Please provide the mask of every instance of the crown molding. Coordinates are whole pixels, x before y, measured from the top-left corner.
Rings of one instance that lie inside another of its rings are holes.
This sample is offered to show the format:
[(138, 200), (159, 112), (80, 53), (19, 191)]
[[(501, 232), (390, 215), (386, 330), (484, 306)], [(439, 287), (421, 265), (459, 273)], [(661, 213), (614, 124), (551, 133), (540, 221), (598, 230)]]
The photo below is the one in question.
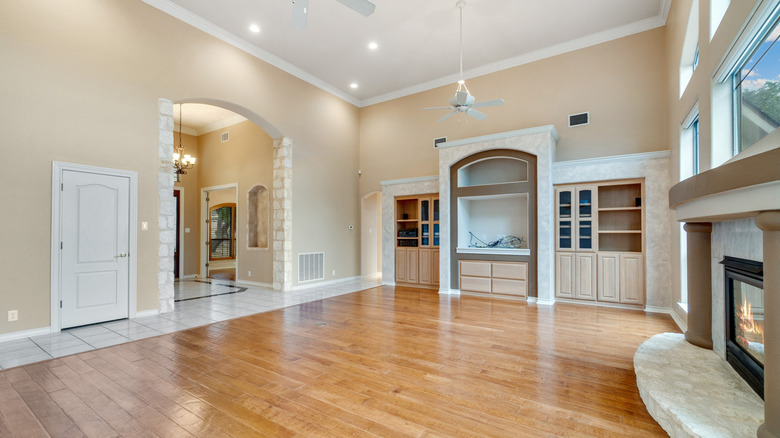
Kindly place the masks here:
[[(384, 102), (456, 83), (460, 78), (459, 74), (454, 74), (378, 96), (360, 100), (342, 91), (336, 87), (296, 66), (270, 53), (168, 0), (142, 0), (143, 2), (235, 47), (347, 102), (360, 108)], [(463, 72), (465, 79), (471, 79), (555, 56), (589, 47), (664, 26), (667, 20), (672, 0), (664, 0), (657, 16), (528, 53), (489, 64)]]
[(356, 106), (360, 107), (360, 100), (343, 92), (330, 84), (282, 59), (260, 48), (238, 36), (175, 4), (168, 0), (141, 0), (145, 3), (186, 23), (251, 55), (341, 99)]
[[(471, 79), (526, 64), (611, 41), (660, 27), (667, 25), (666, 24), (672, 0), (663, 0), (658, 16), (643, 20), (545, 48), (515, 57), (510, 58), (465, 71), (463, 74), (465, 79)], [(360, 100), (360, 107), (369, 106), (444, 86), (455, 84), (461, 78), (457, 73), (434, 80), (371, 98)]]
[(663, 150), (659, 151), (630, 154), (618, 155), (602, 157), (582, 159), (554, 162), (552, 167), (555, 169), (570, 167), (577, 167), (587, 165), (593, 165), (616, 164), (650, 160), (671, 158), (671, 150)]
[(437, 176), (428, 176), (424, 177), (416, 177), (400, 179), (380, 181), (380, 186), (385, 186), (401, 184), (417, 183), (424, 182), (438, 181), (439, 177)]

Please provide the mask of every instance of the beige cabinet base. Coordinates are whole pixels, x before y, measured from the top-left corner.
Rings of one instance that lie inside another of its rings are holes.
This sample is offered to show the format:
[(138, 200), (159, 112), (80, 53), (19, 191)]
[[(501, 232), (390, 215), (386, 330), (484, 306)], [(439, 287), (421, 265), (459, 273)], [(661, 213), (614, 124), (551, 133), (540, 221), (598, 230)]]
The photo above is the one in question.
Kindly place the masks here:
[(527, 287), (528, 262), (500, 262), (461, 260), (459, 263), (460, 275), (460, 290), (464, 292), (472, 292), (507, 295), (527, 297)]

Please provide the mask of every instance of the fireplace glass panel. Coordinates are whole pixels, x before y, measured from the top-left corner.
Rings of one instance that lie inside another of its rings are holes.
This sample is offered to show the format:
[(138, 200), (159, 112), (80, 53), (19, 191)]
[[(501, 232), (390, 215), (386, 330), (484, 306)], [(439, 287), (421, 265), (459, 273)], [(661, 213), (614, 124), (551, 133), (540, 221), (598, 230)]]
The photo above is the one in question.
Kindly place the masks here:
[(764, 361), (764, 313), (763, 290), (733, 278), (733, 297), (732, 308), (734, 313), (732, 321), (732, 326), (733, 341), (763, 367)]

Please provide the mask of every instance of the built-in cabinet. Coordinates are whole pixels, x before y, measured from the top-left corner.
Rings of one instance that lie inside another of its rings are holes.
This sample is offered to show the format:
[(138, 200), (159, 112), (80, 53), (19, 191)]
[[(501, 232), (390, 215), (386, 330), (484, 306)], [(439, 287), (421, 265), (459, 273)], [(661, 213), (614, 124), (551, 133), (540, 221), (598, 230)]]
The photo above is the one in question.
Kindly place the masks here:
[(580, 184), (558, 185), (555, 190), (556, 228), (556, 297), (561, 298), (613, 303), (643, 305), (645, 296), (644, 279), (644, 229), (643, 179)]
[(460, 276), (459, 281), (461, 292), (470, 292), (509, 295), (520, 297), (527, 297), (528, 291), (528, 262), (503, 262), (472, 260), (460, 260), (459, 265)]
[(395, 282), (400, 285), (435, 288), (439, 286), (439, 249), (440, 239), (439, 200), (437, 194), (397, 197), (395, 201), (396, 228), (395, 269)]

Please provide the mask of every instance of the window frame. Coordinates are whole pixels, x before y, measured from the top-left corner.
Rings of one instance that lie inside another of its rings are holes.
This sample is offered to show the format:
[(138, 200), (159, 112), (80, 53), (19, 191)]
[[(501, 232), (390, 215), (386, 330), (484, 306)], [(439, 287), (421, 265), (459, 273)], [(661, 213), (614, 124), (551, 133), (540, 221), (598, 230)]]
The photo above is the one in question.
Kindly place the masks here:
[(774, 5), (771, 10), (754, 29), (752, 36), (744, 47), (739, 56), (736, 57), (733, 66), (726, 79), (730, 78), (732, 99), (732, 129), (733, 133), (732, 144), (732, 156), (736, 156), (741, 152), (748, 149), (752, 144), (741, 150), (742, 120), (742, 95), (741, 78), (742, 72), (745, 66), (756, 53), (766, 39), (771, 33), (776, 28), (780, 27), (780, 3), (776, 0), (772, 0)]

